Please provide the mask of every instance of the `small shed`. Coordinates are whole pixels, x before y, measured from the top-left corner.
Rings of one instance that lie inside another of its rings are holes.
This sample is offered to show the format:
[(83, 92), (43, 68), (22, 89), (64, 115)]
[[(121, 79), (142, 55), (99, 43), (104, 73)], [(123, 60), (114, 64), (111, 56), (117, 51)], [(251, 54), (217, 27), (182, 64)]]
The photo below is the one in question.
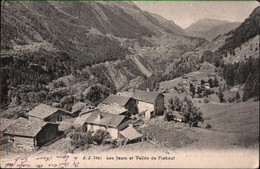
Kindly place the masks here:
[(17, 145), (26, 146), (32, 147), (41, 146), (50, 141), (54, 139), (58, 136), (58, 124), (45, 122), (39, 119), (27, 120), (29, 119), (21, 118), (21, 117), (18, 119), (4, 130), (3, 133), (4, 136), (8, 136), (9, 141)]
[(143, 135), (141, 134), (137, 131), (130, 125), (128, 127), (123, 130), (119, 132), (122, 137), (126, 139), (128, 139), (128, 143), (133, 142), (139, 141), (142, 137)]
[(37, 105), (34, 109), (27, 113), (27, 114), (29, 117), (29, 119), (40, 119), (47, 122), (56, 122), (63, 121), (65, 119), (71, 118), (73, 117), (71, 113), (65, 110), (57, 108), (52, 107), (44, 104)]

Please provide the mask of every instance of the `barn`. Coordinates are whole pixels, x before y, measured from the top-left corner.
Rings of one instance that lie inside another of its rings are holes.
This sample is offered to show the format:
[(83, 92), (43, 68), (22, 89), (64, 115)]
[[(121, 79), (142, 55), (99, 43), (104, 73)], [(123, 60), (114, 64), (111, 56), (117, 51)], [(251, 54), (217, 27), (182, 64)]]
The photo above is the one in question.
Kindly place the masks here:
[(34, 109), (27, 113), (28, 116), (30, 120), (33, 119), (40, 119), (47, 122), (58, 122), (63, 121), (67, 119), (69, 119), (73, 117), (73, 115), (69, 112), (68, 111), (57, 108), (52, 107), (44, 104), (37, 105)]
[(45, 122), (39, 119), (29, 120), (25, 118), (20, 118), (15, 121), (14, 123), (9, 126), (3, 131), (3, 135), (8, 138), (9, 141), (17, 145), (23, 146), (27, 146), (32, 147), (41, 146), (50, 141), (54, 139), (58, 136), (58, 124)]
[(141, 139), (143, 135), (135, 130), (132, 125), (129, 125), (128, 127), (123, 130), (119, 131), (119, 133), (120, 137), (128, 140), (127, 143), (133, 143), (141, 140)]
[(150, 92), (139, 90), (134, 91), (134, 92), (132, 97), (137, 100), (137, 104), (139, 113), (145, 112), (145, 117), (148, 119), (157, 115), (163, 115), (164, 111), (164, 95), (160, 93), (154, 92)]
[(86, 129), (83, 128), (83, 130), (91, 131), (95, 131), (101, 129), (108, 131), (113, 139), (117, 139), (119, 136), (119, 132), (127, 127), (130, 121), (129, 120), (126, 116), (113, 114), (109, 113), (105, 113), (98, 110), (93, 112), (89, 115), (89, 117), (85, 120), (85, 124), (84, 126)]
[(137, 105), (135, 100), (131, 97), (124, 96), (111, 94), (112, 95), (110, 95), (101, 103), (96, 107), (101, 107), (103, 103), (105, 105), (113, 104), (117, 104), (122, 107), (126, 109), (127, 109), (127, 110), (129, 114), (133, 114), (134, 115), (138, 113)]

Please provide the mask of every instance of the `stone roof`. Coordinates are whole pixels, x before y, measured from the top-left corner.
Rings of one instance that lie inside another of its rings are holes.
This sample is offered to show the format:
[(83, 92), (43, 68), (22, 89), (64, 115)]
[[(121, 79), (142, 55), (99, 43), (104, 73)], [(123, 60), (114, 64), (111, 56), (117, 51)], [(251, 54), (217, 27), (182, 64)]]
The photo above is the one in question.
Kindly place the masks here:
[(118, 95), (114, 95), (112, 94), (110, 95), (101, 103), (106, 104), (116, 103), (119, 104), (121, 106), (125, 106), (130, 99), (131, 97), (122, 96)]
[(76, 127), (82, 127), (86, 121), (86, 119), (92, 114), (90, 113), (86, 113), (88, 114), (84, 114), (77, 117), (73, 123), (73, 126)]
[(134, 92), (126, 91), (121, 91), (123, 92), (118, 92), (117, 95), (129, 97), (132, 97), (133, 93)]
[(65, 110), (64, 110), (57, 108), (52, 107), (44, 104), (41, 104), (37, 106), (26, 114), (29, 116), (31, 116), (36, 117), (42, 119), (44, 119), (55, 113), (59, 110), (61, 110), (69, 114), (71, 114), (71, 113)]
[(60, 131), (64, 131), (69, 129), (69, 128), (73, 126), (73, 123), (64, 121), (61, 121), (59, 124), (58, 130)]
[(86, 104), (82, 102), (78, 102), (72, 106), (72, 111), (70, 112), (75, 113), (82, 110), (84, 107), (85, 109)]
[(119, 133), (124, 136), (124, 137), (129, 139), (130, 140), (136, 139), (142, 137), (142, 134), (141, 134), (135, 130), (132, 126), (128, 126), (128, 127), (121, 131)]
[(118, 115), (123, 113), (127, 111), (128, 110), (124, 107), (116, 103), (108, 104), (102, 104), (102, 103), (97, 106), (97, 107), (100, 111), (108, 113), (116, 114)]
[(41, 104), (37, 106), (33, 109), (27, 113), (27, 115), (40, 118), (43, 119), (44, 119), (49, 116), (53, 114), (58, 111), (58, 108), (56, 108), (43, 104)]
[(21, 117), (14, 122), (14, 123), (7, 127), (3, 133), (6, 134), (13, 135), (24, 136), (31, 137), (35, 137), (41, 130), (44, 126), (49, 124), (39, 119), (29, 120), (25, 118), (21, 118)]
[(11, 119), (1, 118), (1, 127), (0, 131), (2, 131), (2, 132), (8, 127), (16, 121), (13, 119)]
[(91, 114), (86, 120), (87, 123), (90, 123), (100, 125), (114, 127), (118, 127), (122, 122), (125, 118), (125, 116), (121, 115), (117, 115), (109, 113), (105, 113), (98, 110), (91, 113)]
[(161, 93), (155, 92), (149, 92), (140, 90), (136, 90), (136, 92), (135, 90), (132, 97), (137, 100), (143, 101), (149, 103), (154, 103), (157, 98), (160, 94)]

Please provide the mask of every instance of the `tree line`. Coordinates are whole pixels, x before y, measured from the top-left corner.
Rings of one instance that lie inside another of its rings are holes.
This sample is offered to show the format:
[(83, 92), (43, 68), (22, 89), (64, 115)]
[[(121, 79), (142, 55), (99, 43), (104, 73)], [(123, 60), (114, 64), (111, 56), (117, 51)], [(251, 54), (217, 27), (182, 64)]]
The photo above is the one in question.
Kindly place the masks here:
[(250, 57), (244, 62), (242, 61), (237, 63), (231, 64), (227, 64), (223, 65), (222, 70), (222, 75), (225, 80), (228, 87), (231, 87), (235, 85), (239, 85), (244, 84), (244, 93), (241, 101), (245, 101), (253, 97), (257, 97), (259, 100), (259, 59)]

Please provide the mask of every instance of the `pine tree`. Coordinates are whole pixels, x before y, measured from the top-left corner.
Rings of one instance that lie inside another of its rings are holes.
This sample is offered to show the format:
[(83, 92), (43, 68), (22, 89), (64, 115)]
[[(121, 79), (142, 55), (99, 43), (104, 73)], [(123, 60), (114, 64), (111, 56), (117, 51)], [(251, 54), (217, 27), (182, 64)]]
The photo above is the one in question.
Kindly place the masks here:
[(249, 72), (248, 65), (245, 63), (240, 63), (238, 71), (235, 78), (235, 83), (237, 84), (241, 84), (245, 83), (247, 78), (249, 74)]
[(210, 77), (210, 79), (208, 79), (208, 82), (210, 86), (210, 88), (211, 88), (215, 87), (213, 85), (213, 81)]
[(246, 81), (244, 88), (244, 94), (242, 100), (243, 101), (245, 101), (249, 99), (253, 96), (253, 92), (252, 91), (254, 84), (254, 78), (252, 74), (250, 73)]
[(224, 73), (225, 76), (224, 76), (226, 80), (227, 85), (229, 86), (233, 86), (234, 85), (235, 71), (234, 66), (232, 65), (227, 65), (227, 67), (225, 71), (225, 75)]
[(224, 95), (219, 87), (219, 95), (218, 93), (219, 97), (221, 103), (224, 102)]
[(215, 78), (213, 83), (214, 85), (214, 87), (218, 87), (219, 86), (219, 82), (215, 76)]

